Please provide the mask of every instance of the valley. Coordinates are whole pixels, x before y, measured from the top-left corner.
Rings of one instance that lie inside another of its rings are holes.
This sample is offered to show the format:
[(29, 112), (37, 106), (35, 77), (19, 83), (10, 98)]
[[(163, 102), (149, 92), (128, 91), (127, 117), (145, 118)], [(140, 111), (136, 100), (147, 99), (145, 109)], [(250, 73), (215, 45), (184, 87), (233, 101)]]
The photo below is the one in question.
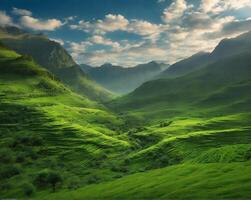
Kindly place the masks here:
[[(157, 73), (135, 89), (129, 88), (130, 93), (120, 96), (112, 93), (99, 82), (92, 80), (60, 45), (43, 36), (20, 32), (16, 29), (17, 33), (4, 29), (1, 35), (0, 58), (0, 135), (1, 139), (0, 156), (1, 161), (0, 176), (1, 198), (34, 199), (180, 199), (250, 199), (251, 169), (251, 98), (250, 37), (251, 33), (248, 32), (235, 38), (222, 41), (212, 53), (201, 53), (172, 65), (167, 69)], [(229, 44), (236, 50), (234, 54), (226, 52)], [(43, 46), (42, 52), (48, 53), (44, 58), (38, 53)]]

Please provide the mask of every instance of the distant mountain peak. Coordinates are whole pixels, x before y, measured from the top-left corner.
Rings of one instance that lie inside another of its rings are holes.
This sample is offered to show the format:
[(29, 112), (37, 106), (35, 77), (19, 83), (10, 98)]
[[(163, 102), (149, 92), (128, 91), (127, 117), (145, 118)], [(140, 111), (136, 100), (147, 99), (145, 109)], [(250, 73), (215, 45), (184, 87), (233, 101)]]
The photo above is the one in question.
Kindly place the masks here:
[(104, 64), (99, 67), (105, 68), (109, 68), (114, 66), (110, 63), (104, 63)]

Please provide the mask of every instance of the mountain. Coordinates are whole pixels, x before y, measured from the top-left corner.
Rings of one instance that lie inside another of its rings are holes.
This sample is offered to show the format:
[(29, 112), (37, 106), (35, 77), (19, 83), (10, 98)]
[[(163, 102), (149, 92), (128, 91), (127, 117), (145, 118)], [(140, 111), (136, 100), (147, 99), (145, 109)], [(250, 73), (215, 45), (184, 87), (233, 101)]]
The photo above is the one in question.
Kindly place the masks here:
[(107, 89), (113, 92), (120, 94), (124, 94), (132, 91), (143, 83), (147, 81), (152, 79), (162, 71), (168, 65), (156, 63), (158, 62), (153, 62), (155, 61), (145, 64), (138, 65), (134, 67), (130, 68), (124, 68), (120, 66), (114, 66), (110, 64), (105, 64), (100, 67), (91, 67), (87, 65), (81, 65), (82, 70), (95, 80), (101, 85)]
[(201, 68), (210, 62), (209, 57), (210, 59), (210, 54), (205, 52), (200, 52), (186, 59), (180, 61), (172, 65), (158, 76), (161, 77), (159, 78), (164, 77), (174, 78), (177, 77), (182, 76), (196, 70)]
[(0, 28), (0, 40), (8, 47), (21, 54), (25, 54), (30, 55), (35, 59), (35, 61), (57, 76), (61, 81), (70, 86), (73, 90), (94, 100), (104, 101), (110, 98), (111, 94), (93, 81), (83, 72), (68, 53), (59, 43), (49, 40), (45, 35), (41, 34), (31, 34), (13, 27)]
[(172, 65), (166, 70), (159, 75), (158, 78), (172, 78), (179, 77), (202, 68), (208, 65), (208, 64), (213, 63), (220, 59), (222, 59), (250, 51), (251, 51), (251, 34), (249, 33), (245, 33), (235, 38), (227, 39), (223, 39), (216, 47), (211, 53), (201, 52), (198, 53), (186, 59), (180, 61)]
[[(13, 198), (24, 199), (66, 199), (126, 199), (250, 199), (251, 168), (251, 77), (251, 51), (247, 50), (234, 54), (223, 56), (196, 70), (178, 77), (161, 79), (148, 81), (129, 94), (102, 104), (98, 103), (87, 96), (79, 95), (69, 88), (72, 83), (66, 84), (58, 79), (53, 73), (37, 63), (31, 55), (23, 55), (11, 50), (0, 42), (0, 163), (0, 196), (5, 199)], [(59, 67), (62, 76), (72, 76), (77, 72), (65, 70), (72, 67)], [(113, 68), (111, 64), (105, 64), (104, 68)], [(249, 33), (241, 37), (247, 40)], [(90, 66), (85, 66), (86, 70), (92, 70)], [(238, 44), (233, 49), (240, 49)]]
[(235, 38), (227, 39), (223, 39), (217, 46), (211, 54), (212, 59), (221, 59), (223, 58), (232, 56), (247, 52), (247, 51), (251, 51), (251, 32), (247, 32), (249, 33), (245, 33)]
[[(1, 163), (0, 170), (0, 196), (4, 198), (12, 196), (14, 191), (16, 197), (23, 197), (27, 199), (34, 191), (34, 185), (39, 192), (50, 188), (50, 184), (43, 175), (52, 174), (60, 178), (60, 187), (76, 188), (79, 184), (84, 185), (101, 181), (112, 179), (113, 176), (122, 176), (124, 173), (112, 169), (112, 165), (107, 164), (123, 158), (123, 153), (130, 149), (130, 145), (126, 136), (119, 135), (115, 130), (123, 124), (123, 121), (100, 104), (73, 92), (44, 68), (37, 64), (31, 56), (21, 55), (7, 48), (0, 44), (0, 138), (1, 142), (0, 151), (0, 159)], [(31, 193), (25, 193), (28, 189)], [(43, 177), (41, 181), (40, 176)]]
[[(247, 48), (245, 52), (242, 44), (247, 44), (251, 41), (250, 32), (236, 38), (228, 39), (226, 43), (221, 42), (210, 55), (223, 55), (226, 49), (229, 43), (235, 43), (236, 45), (232, 49), (237, 49), (234, 54), (232, 53), (228, 56), (226, 54), (213, 62), (211, 61), (206, 66), (202, 58), (202, 64), (198, 62), (198, 66), (205, 66), (185, 75), (171, 79), (167, 78), (150, 81), (145, 83), (133, 92), (117, 101), (119, 106), (131, 108), (136, 107), (140, 109), (148, 105), (160, 104), (161, 103), (168, 107), (172, 107), (181, 103), (186, 105), (198, 103), (204, 99), (209, 97), (220, 91), (226, 91), (235, 85), (249, 80), (251, 74), (250, 61), (251, 49)], [(181, 62), (185, 63), (192, 60), (192, 57), (171, 66), (168, 70), (174, 69), (174, 65), (179, 67)], [(207, 59), (209, 54), (205, 54)], [(239, 41), (236, 44), (235, 41)]]
[[(77, 199), (174, 199), (233, 199), (238, 198), (243, 199), (251, 197), (249, 188), (251, 184), (250, 173), (251, 159), (251, 138), (250, 134), (251, 126), (251, 96), (250, 92), (251, 88), (251, 52), (247, 51), (236, 55), (227, 56), (198, 70), (177, 78), (153, 80), (145, 83), (129, 95), (113, 100), (109, 106), (121, 114), (119, 116), (128, 116), (133, 121), (142, 121), (141, 125), (129, 131), (128, 135), (136, 141), (140, 147), (134, 151), (130, 152), (126, 160), (128, 168), (140, 168), (140, 172), (129, 175), (118, 179), (83, 187), (66, 193), (59, 192), (38, 197), (42, 199), (68, 199), (73, 196)], [(243, 181), (246, 183), (247, 187), (243, 187)]]

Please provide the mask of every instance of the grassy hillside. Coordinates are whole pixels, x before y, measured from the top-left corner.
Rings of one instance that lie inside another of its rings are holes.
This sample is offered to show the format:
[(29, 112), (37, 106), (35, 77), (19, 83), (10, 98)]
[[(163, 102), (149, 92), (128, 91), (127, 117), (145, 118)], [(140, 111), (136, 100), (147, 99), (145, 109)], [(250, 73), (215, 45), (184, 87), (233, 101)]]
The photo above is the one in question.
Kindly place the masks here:
[(251, 162), (242, 163), (200, 164), (195, 164), (179, 165), (175, 166), (132, 175), (115, 181), (96, 185), (92, 185), (70, 192), (62, 191), (64, 192), (47, 195), (48, 194), (40, 194), (40, 199), (59, 199), (63, 200), (70, 199), (76, 200), (85, 199), (146, 199), (250, 199), (251, 197), (250, 189), (251, 183), (250, 175)]
[(163, 79), (147, 82), (130, 94), (111, 102), (109, 106), (126, 119), (131, 128), (127, 133), (130, 139), (137, 142), (137, 148), (124, 158), (130, 173), (141, 172), (114, 181), (88, 186), (73, 192), (65, 192), (50, 195), (43, 193), (39, 195), (56, 199), (65, 198), (69, 195), (74, 199), (154, 199), (185, 199), (249, 199), (251, 195), (248, 188), (251, 182), (248, 176), (250, 169), (251, 148), (250, 144), (251, 140), (250, 131), (251, 96), (249, 92), (251, 88), (250, 52), (246, 51), (239, 54), (219, 59), (213, 63), (192, 73), (173, 79)]
[[(229, 58), (220, 60), (202, 69), (184, 76), (174, 79), (161, 79), (147, 82), (130, 94), (111, 103), (112, 107), (117, 110), (138, 112), (147, 117), (148, 113), (153, 117), (162, 118), (164, 113), (165, 116), (177, 116), (177, 113), (186, 113), (189, 109), (196, 108), (199, 106), (206, 108), (211, 104), (215, 104), (212, 111), (222, 104), (226, 107), (228, 105), (230, 109), (232, 104), (236, 103), (239, 101), (249, 101), (250, 96), (246, 89), (249, 87), (251, 70), (249, 63), (251, 62), (249, 53), (239, 55)], [(222, 96), (222, 101), (218, 102), (220, 97), (216, 98), (217, 94)], [(223, 108), (223, 112), (227, 112), (227, 109)], [(238, 96), (241, 91), (243, 91), (242, 95)], [(232, 95), (228, 94), (232, 90), (236, 91), (232, 91)]]
[(26, 32), (24, 32), (17, 28), (13, 27), (7, 27), (5, 28), (0, 28), (0, 41), (13, 50), (21, 54), (31, 55), (37, 63), (44, 67), (59, 78), (62, 82), (68, 85), (72, 89), (80, 94), (97, 101), (105, 101), (111, 98), (112, 94), (103, 88), (94, 81), (89, 78), (80, 68), (64, 48), (60, 44), (50, 40), (44, 35), (38, 34), (33, 34)]
[(173, 79), (163, 79), (147, 82), (130, 94), (112, 101), (107, 105), (116, 113), (112, 112), (102, 105), (84, 96), (80, 96), (61, 83), (55, 76), (34, 62), (32, 57), (18, 54), (0, 45), (0, 135), (1, 139), (0, 152), (1, 165), (0, 170), (0, 198), (63, 199), (187, 199), (251, 199), (250, 187), (251, 183), (250, 174), (251, 170), (251, 96), (250, 92), (251, 86), (250, 51), (245, 51), (240, 54), (220, 59), (213, 63), (192, 73)]
[(0, 49), (0, 111), (0, 135), (1, 141), (0, 154), (1, 164), (0, 171), (1, 187), (0, 194), (1, 198), (15, 197), (16, 198), (33, 194), (28, 194), (27, 190), (50, 190), (51, 186), (47, 182), (40, 181), (44, 184), (38, 185), (35, 178), (40, 174), (50, 172), (56, 173), (60, 175), (60, 186), (67, 188), (75, 187), (104, 180), (109, 180), (117, 176), (121, 176), (124, 172), (116, 171), (112, 171), (112, 164), (106, 163), (116, 162), (116, 158), (124, 154), (131, 146), (126, 135), (115, 133), (116, 127), (120, 127), (123, 123), (120, 119), (97, 103), (74, 93), (66, 87), (51, 74), (43, 68), (36, 64), (30, 56), (22, 56), (1, 46)]

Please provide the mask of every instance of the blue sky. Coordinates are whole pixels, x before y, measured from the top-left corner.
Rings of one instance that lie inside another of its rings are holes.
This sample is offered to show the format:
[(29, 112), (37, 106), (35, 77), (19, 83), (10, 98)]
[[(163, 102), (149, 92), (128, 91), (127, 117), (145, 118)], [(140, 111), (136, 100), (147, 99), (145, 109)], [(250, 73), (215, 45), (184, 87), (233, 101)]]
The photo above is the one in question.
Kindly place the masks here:
[(78, 63), (84, 63), (97, 66), (107, 62), (128, 67), (154, 60), (171, 63), (191, 55), (199, 51), (211, 51), (220, 40), (226, 37), (233, 37), (244, 32), (251, 30), (251, 0), (159, 0), (1, 0), (0, 9), (0, 26), (14, 25), (30, 31), (46, 33), (50, 39), (60, 42), (71, 54)]

